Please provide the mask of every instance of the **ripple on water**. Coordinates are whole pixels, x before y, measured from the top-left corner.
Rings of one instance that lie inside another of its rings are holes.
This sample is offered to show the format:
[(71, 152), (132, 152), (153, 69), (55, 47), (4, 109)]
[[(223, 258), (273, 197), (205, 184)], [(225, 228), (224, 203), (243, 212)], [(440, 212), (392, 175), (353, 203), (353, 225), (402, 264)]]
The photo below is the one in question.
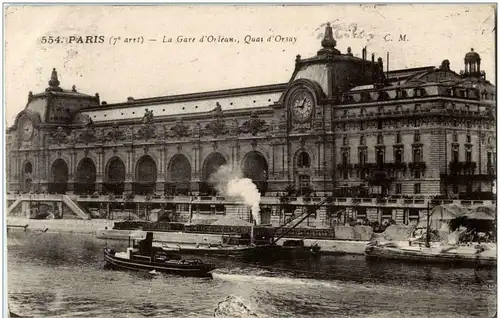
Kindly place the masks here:
[[(486, 284), (496, 281), (496, 274), (478, 279), (473, 271), (464, 269), (453, 270), (431, 267), (395, 264), (369, 264), (361, 257), (324, 257), (318, 262), (278, 263), (274, 267), (236, 263), (224, 260), (206, 259), (219, 265), (212, 279), (143, 274), (128, 272), (102, 270), (102, 242), (88, 236), (68, 235), (46, 235), (16, 237), (16, 244), (8, 247), (9, 295), (11, 309), (15, 312), (32, 316), (113, 317), (211, 317), (218, 303), (230, 295), (236, 296), (250, 309), (262, 317), (491, 317), (496, 309), (496, 284)], [(59, 251), (49, 251), (55, 248)]]

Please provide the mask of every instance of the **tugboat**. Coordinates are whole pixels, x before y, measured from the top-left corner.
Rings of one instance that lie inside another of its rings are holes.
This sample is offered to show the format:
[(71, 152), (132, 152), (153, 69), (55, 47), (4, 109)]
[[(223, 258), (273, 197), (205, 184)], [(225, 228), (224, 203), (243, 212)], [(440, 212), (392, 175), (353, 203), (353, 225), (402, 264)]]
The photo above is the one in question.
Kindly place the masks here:
[(104, 248), (104, 253), (105, 267), (112, 269), (121, 269), (138, 271), (159, 272), (184, 276), (211, 277), (211, 271), (215, 270), (215, 265), (207, 263), (203, 263), (201, 259), (182, 259), (174, 249), (168, 249), (153, 245), (153, 232), (149, 232), (135, 231), (129, 237), (129, 246), (125, 252), (117, 252), (113, 249), (108, 247)]

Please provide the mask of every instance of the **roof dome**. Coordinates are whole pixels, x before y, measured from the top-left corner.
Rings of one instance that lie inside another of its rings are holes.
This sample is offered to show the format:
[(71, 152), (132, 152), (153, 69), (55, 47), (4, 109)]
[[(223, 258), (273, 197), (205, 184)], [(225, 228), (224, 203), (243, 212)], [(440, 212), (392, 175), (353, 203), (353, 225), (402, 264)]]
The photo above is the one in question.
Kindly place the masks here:
[(475, 53), (473, 48), (471, 48), (471, 51), (466, 54), (464, 60), (466, 62), (470, 62), (479, 61), (481, 60), (480, 56), (476, 51)]

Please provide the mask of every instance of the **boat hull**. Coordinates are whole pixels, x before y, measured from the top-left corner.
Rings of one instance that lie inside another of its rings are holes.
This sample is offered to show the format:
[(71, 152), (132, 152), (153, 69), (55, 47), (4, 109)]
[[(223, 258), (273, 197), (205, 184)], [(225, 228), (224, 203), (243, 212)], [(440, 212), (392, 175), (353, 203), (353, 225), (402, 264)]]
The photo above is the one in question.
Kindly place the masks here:
[(391, 247), (380, 246), (376, 245), (368, 245), (365, 249), (365, 258), (369, 260), (387, 260), (408, 262), (417, 263), (424, 263), (445, 264), (458, 266), (477, 267), (496, 267), (497, 261), (495, 257), (483, 256), (479, 254), (472, 254), (468, 255), (451, 253), (433, 253), (417, 250), (408, 250)]
[(151, 262), (143, 260), (127, 259), (115, 256), (115, 251), (106, 247), (104, 250), (104, 259), (106, 267), (112, 269), (118, 269), (136, 271), (143, 271), (147, 272), (154, 271), (162, 273), (173, 274), (183, 276), (210, 277), (212, 273), (209, 273), (215, 269), (215, 266), (211, 264), (197, 263), (191, 263), (188, 261)]
[(207, 256), (228, 258), (245, 261), (274, 261), (283, 260), (306, 259), (315, 258), (320, 256), (320, 252), (319, 248), (311, 247), (298, 247), (292, 246), (286, 247), (278, 245), (267, 245), (251, 247), (247, 246), (230, 246), (198, 247), (194, 246), (182, 246), (178, 247), (177, 253), (191, 255)]

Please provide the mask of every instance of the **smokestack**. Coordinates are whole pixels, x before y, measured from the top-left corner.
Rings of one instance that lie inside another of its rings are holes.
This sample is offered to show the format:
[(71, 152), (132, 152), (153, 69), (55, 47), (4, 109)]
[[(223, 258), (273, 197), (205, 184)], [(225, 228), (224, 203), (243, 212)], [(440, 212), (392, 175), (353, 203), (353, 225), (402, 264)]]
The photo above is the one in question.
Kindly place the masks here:
[(376, 54), (372, 53), (372, 63), (375, 64), (375, 55)]
[(389, 52), (387, 52), (387, 72), (386, 77), (388, 77), (389, 69)]

